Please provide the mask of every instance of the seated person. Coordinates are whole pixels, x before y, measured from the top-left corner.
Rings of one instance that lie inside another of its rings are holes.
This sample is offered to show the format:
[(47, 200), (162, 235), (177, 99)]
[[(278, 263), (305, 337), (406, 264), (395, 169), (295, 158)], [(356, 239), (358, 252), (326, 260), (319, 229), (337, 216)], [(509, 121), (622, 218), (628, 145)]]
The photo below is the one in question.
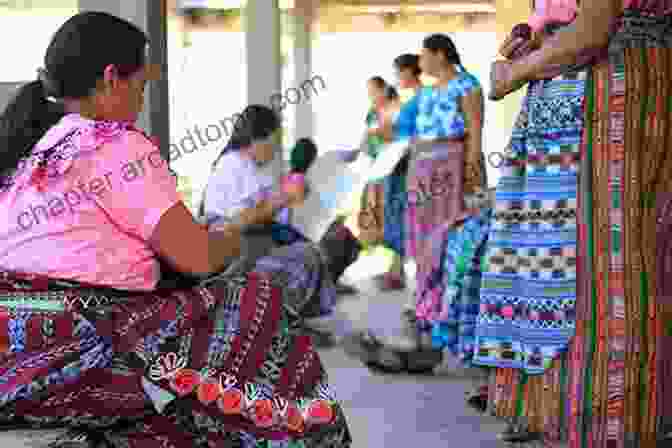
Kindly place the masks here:
[[(0, 430), (19, 425), (72, 427), (72, 436), (82, 444), (137, 447), (256, 446), (351, 447), (351, 438), (343, 413), (330, 388), (319, 356), (301, 324), (304, 317), (331, 310), (335, 299), (333, 280), (344, 270), (343, 246), (356, 252), (356, 240), (344, 229), (335, 227), (320, 244), (299, 243), (273, 250), (268, 256), (252, 261), (240, 256), (241, 230), (237, 224), (219, 225), (210, 231), (198, 223), (177, 195), (176, 182), (156, 145), (133, 125), (142, 109), (146, 82), (157, 74), (145, 61), (148, 39), (135, 25), (103, 12), (83, 12), (72, 17), (55, 33), (48, 48), (39, 79), (24, 85), (0, 117), (0, 366), (1, 377)], [(189, 290), (157, 290), (160, 260), (164, 260), (180, 273), (207, 277)], [(277, 192), (249, 214), (273, 211), (300, 202), (300, 196)]]
[[(201, 208), (201, 213), (209, 226), (233, 223), (244, 226), (246, 235), (268, 235), (266, 244), (258, 238), (255, 242), (264, 252), (264, 245), (281, 246), (308, 240), (289, 224), (287, 207), (301, 205), (305, 193), (305, 180), (304, 175), (317, 156), (317, 146), (309, 139), (300, 139), (293, 150), (290, 163), (290, 175), (282, 177), (281, 186), (276, 186), (273, 177), (264, 170), (279, 153), (281, 147), (273, 142), (274, 135), (280, 128), (281, 123), (276, 113), (270, 108), (260, 105), (251, 105), (244, 110), (229, 142), (213, 165), (213, 172), (208, 182)], [(286, 203), (280, 203), (275, 206), (269, 199), (276, 190), (282, 190), (292, 199)]]

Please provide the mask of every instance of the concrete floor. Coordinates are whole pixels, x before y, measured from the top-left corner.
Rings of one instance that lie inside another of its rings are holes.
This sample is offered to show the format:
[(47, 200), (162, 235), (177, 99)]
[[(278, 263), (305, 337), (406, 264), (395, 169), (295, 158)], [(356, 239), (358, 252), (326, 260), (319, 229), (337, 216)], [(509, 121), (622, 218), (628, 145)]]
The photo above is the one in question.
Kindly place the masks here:
[[(505, 428), (500, 421), (478, 415), (464, 405), (464, 394), (470, 387), (470, 381), (423, 376), (389, 375), (373, 373), (359, 362), (346, 356), (341, 346), (322, 351), (322, 357), (338, 398), (342, 403), (351, 428), (354, 441), (353, 448), (434, 448), (442, 447), (477, 448), (492, 448), (504, 446), (495, 436)], [(360, 294), (343, 297), (338, 306), (335, 319), (337, 335), (342, 336), (368, 326), (391, 331), (401, 327), (400, 310), (410, 291), (379, 293), (368, 278), (385, 269), (386, 261), (378, 256), (363, 257), (345, 273), (345, 281), (359, 287)], [(46, 447), (56, 434), (52, 431), (31, 431), (25, 432), (0, 433), (0, 447), (8, 448)]]
[[(387, 448), (430, 447), (491, 448), (504, 446), (495, 436), (504, 429), (503, 422), (481, 416), (464, 405), (464, 394), (470, 389), (471, 381), (424, 376), (394, 375), (374, 373), (357, 361), (346, 356), (341, 347), (322, 351), (322, 358), (339, 400), (343, 402), (345, 412), (350, 424), (354, 441), (353, 448)], [(358, 287), (359, 295), (344, 296), (337, 308), (338, 333), (344, 335), (354, 330), (372, 327), (392, 332), (401, 327), (400, 310), (410, 291), (378, 293), (372, 281), (363, 278), (379, 272), (382, 264), (379, 259), (362, 259), (348, 270), (345, 276), (346, 281)]]

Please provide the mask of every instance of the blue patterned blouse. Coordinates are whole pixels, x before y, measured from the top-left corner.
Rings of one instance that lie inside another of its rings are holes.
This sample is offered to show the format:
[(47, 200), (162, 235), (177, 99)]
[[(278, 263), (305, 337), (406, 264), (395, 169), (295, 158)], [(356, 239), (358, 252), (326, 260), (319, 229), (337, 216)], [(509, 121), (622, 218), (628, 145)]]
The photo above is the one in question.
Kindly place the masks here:
[(477, 78), (467, 72), (461, 72), (446, 85), (441, 87), (424, 87), (420, 89), (417, 95), (403, 105), (399, 114), (396, 124), (397, 138), (401, 140), (415, 137), (426, 140), (432, 140), (442, 138), (459, 138), (465, 136), (466, 119), (461, 107), (459, 99), (482, 87)]

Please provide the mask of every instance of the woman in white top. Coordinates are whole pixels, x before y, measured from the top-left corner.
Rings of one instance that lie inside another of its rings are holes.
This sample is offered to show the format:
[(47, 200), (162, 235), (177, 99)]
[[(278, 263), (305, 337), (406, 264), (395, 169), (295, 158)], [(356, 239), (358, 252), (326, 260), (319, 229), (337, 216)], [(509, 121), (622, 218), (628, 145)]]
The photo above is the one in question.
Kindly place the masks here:
[(201, 212), (209, 226), (235, 221), (245, 225), (268, 224), (275, 222), (287, 222), (287, 208), (301, 203), (305, 192), (300, 188), (294, 189), (289, 203), (275, 203), (271, 200), (275, 182), (272, 176), (264, 170), (273, 160), (279, 147), (273, 141), (273, 137), (280, 128), (280, 121), (276, 113), (268, 107), (259, 105), (251, 105), (246, 108), (236, 124), (233, 135), (227, 145), (213, 165), (214, 169), (207, 186)]

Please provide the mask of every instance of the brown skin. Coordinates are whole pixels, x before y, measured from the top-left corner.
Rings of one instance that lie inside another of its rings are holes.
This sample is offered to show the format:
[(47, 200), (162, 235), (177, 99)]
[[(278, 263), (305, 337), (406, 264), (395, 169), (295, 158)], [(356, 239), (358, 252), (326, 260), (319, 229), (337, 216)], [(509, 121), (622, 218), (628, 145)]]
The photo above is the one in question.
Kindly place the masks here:
[(415, 76), (412, 69), (405, 68), (407, 69), (398, 70), (397, 68), (396, 73), (397, 77), (401, 86), (406, 86), (410, 87), (417, 88), (421, 86), (421, 82), (419, 78)]
[(510, 75), (498, 81), (494, 87), (493, 96), (499, 99), (514, 91), (517, 85), (543, 77), (545, 67), (553, 65), (569, 65), (576, 59), (580, 52), (588, 49), (603, 48), (608, 44), (612, 24), (623, 12), (623, 0), (585, 0), (580, 3), (577, 17), (572, 30), (558, 35), (558, 39), (554, 41), (554, 45), (541, 46), (540, 50), (527, 57), (515, 62), (503, 63), (509, 65)]
[[(484, 101), (482, 91), (478, 89), (461, 98), (461, 106), (466, 118), (465, 153), (465, 165), (468, 171), (465, 175), (465, 187), (469, 190), (464, 193), (476, 193), (482, 190), (483, 174), (479, 168), (482, 148), (483, 110)], [(423, 48), (420, 59), (420, 66), (425, 73), (438, 79), (437, 87), (442, 87), (446, 85), (457, 76), (457, 70), (453, 64), (449, 63), (441, 52), (435, 52)], [(433, 141), (421, 141), (415, 143), (419, 145), (432, 144)]]
[[(287, 207), (294, 207), (300, 205), (305, 198), (305, 188), (295, 185), (285, 189), (290, 200), (278, 206), (274, 206), (270, 201), (260, 201), (255, 207), (246, 209), (240, 212), (237, 222), (242, 225), (267, 224), (272, 222), (276, 213), (281, 209)], [(253, 142), (250, 146), (240, 149), (241, 155), (262, 163), (272, 161), (275, 155), (275, 147), (272, 136), (265, 140)]]
[[(226, 231), (208, 232), (205, 226), (196, 223), (192, 215), (183, 203), (179, 202), (163, 215), (148, 243), (156, 253), (170, 263), (176, 270), (188, 274), (202, 275), (217, 272), (224, 268), (230, 259), (240, 255), (241, 242), (240, 227), (230, 226)], [(128, 78), (119, 77), (115, 67), (111, 65), (106, 68), (103, 78), (99, 82), (95, 92), (89, 97), (82, 99), (65, 99), (66, 111), (78, 113), (87, 118), (99, 120), (122, 120), (135, 121), (142, 109), (144, 101), (144, 89), (147, 81), (157, 76), (156, 70), (144, 67)]]

